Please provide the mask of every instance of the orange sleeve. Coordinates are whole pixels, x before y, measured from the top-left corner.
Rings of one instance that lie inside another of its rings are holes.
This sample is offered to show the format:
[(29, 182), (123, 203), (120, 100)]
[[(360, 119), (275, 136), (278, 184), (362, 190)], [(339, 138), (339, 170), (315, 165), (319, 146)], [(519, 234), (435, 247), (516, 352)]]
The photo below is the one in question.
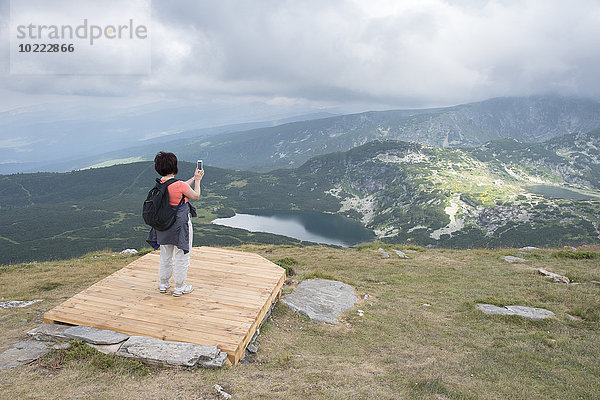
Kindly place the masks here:
[[(191, 188), (186, 182), (182, 181), (178, 181), (168, 186), (169, 196), (169, 204), (173, 206), (177, 206), (181, 200), (182, 196), (189, 192)], [(185, 198), (185, 202), (189, 202), (187, 198)]]

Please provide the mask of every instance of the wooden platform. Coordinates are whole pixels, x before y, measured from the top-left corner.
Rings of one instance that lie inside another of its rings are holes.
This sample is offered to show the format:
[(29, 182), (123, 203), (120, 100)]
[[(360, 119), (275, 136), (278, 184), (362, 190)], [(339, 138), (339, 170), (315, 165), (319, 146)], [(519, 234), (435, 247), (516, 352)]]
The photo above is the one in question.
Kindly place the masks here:
[(133, 335), (148, 336), (166, 340), (216, 346), (227, 353), (230, 363), (235, 364), (244, 357), (246, 347), (274, 301), (280, 294), (285, 278), (285, 270), (277, 265), (256, 254), (208, 247), (192, 248), (187, 282), (195, 287), (193, 292), (179, 297), (172, 296), (173, 282), (167, 294), (160, 294), (158, 290), (159, 281), (158, 276), (159, 251), (149, 253), (100, 281), (44, 314), (44, 320), (48, 323), (65, 323), (113, 330)]

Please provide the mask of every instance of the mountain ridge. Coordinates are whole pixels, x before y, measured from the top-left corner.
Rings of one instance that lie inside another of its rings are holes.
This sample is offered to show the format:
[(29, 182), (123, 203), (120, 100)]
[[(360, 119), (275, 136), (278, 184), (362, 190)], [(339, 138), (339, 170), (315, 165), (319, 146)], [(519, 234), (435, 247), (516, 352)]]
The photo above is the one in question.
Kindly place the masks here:
[[(197, 242), (223, 245), (241, 243), (299, 243), (293, 239), (266, 234), (252, 234), (246, 231), (212, 225), (212, 219), (238, 212), (267, 210), (335, 213), (358, 221), (375, 232), (381, 241), (447, 247), (550, 246), (600, 243), (600, 170), (599, 165), (600, 129), (585, 134), (577, 133), (535, 144), (520, 143), (511, 139), (493, 141), (476, 148), (437, 148), (414, 142), (390, 141), (373, 141), (347, 151), (315, 156), (296, 169), (281, 169), (265, 173), (229, 170), (207, 166), (202, 186), (203, 198), (197, 204), (200, 216), (195, 225)], [(87, 251), (116, 246), (143, 247), (147, 229), (139, 215), (139, 208), (156, 175), (151, 162), (138, 163), (64, 173), (17, 174), (0, 177), (0, 223), (4, 252), (0, 257), (1, 263), (32, 255), (55, 252), (58, 246), (75, 246)], [(194, 165), (181, 161), (179, 171), (193, 171)]]
[(339, 151), (345, 151), (376, 139), (414, 141), (437, 147), (477, 147), (491, 140), (511, 137), (523, 142), (541, 142), (565, 134), (577, 132), (587, 132), (600, 127), (600, 103), (592, 100), (554, 96), (499, 98), (449, 107), (426, 109), (374, 111), (336, 116), (308, 121), (299, 121), (272, 127), (264, 127), (207, 138), (190, 138), (185, 140), (167, 142), (142, 154), (133, 154), (150, 160), (158, 150), (167, 149), (176, 153), (182, 160), (193, 161), (203, 159), (211, 165), (229, 169), (252, 170), (264, 172), (281, 168), (299, 166), (313, 156)]

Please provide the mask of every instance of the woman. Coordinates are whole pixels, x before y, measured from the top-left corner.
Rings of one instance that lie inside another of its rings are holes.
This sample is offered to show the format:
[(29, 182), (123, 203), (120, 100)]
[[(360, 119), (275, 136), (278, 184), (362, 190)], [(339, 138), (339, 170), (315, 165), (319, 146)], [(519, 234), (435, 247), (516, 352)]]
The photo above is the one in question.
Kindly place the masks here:
[[(174, 275), (175, 286), (173, 296), (179, 296), (192, 292), (193, 286), (185, 283), (190, 262), (190, 251), (192, 247), (193, 232), (190, 218), (196, 216), (195, 208), (190, 204), (189, 200), (197, 200), (200, 195), (200, 183), (205, 171), (196, 169), (193, 177), (186, 181), (176, 181), (168, 186), (169, 202), (170, 206), (177, 208), (176, 220), (172, 227), (164, 231), (158, 231), (152, 228), (148, 236), (147, 241), (155, 250), (160, 248), (159, 276), (160, 280), (159, 293), (166, 293), (170, 285), (170, 277)], [(155, 169), (162, 177), (160, 182), (164, 182), (172, 178), (178, 173), (177, 158), (174, 153), (164, 152), (159, 152), (154, 159)], [(183, 198), (184, 203), (177, 207)], [(194, 190), (190, 185), (194, 182)]]

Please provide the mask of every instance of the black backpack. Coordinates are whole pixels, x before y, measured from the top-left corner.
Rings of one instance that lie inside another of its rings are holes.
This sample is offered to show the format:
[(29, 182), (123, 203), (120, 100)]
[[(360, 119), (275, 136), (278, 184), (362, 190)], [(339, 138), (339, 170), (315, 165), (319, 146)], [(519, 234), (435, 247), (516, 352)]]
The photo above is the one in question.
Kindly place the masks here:
[(185, 197), (184, 195), (176, 209), (170, 206), (169, 201), (168, 186), (178, 180), (174, 178), (172, 178), (162, 183), (159, 178), (156, 178), (156, 185), (150, 190), (146, 199), (144, 202), (142, 215), (145, 222), (147, 224), (159, 231), (163, 231), (169, 229), (174, 223), (176, 219), (177, 209), (180, 206), (184, 203)]

